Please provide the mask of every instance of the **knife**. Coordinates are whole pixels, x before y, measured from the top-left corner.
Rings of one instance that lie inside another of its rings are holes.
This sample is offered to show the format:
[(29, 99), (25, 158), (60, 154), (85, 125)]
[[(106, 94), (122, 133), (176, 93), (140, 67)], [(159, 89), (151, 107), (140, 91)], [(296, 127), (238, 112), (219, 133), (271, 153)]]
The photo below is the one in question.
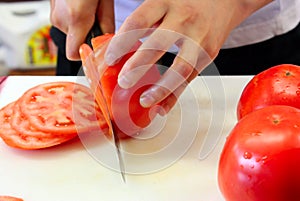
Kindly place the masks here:
[[(109, 133), (112, 138), (112, 140), (114, 144), (116, 150), (117, 158), (123, 182), (126, 183), (125, 172), (125, 167), (123, 158), (120, 150), (121, 148), (121, 144), (120, 139), (117, 133), (113, 122), (112, 121), (112, 117), (109, 111), (109, 107), (104, 96), (102, 85), (101, 85), (99, 72), (97, 71), (97, 67), (95, 63), (93, 62), (94, 60), (90, 57), (88, 62), (87, 63), (85, 68), (83, 68), (84, 72), (86, 76), (90, 81), (90, 86), (94, 94), (96, 101), (101, 109), (101, 110), (108, 125), (109, 129)], [(86, 39), (86, 43), (93, 49), (92, 45), (91, 40), (95, 37), (102, 35), (102, 32), (99, 24), (97, 20), (95, 20), (94, 24), (87, 36)]]

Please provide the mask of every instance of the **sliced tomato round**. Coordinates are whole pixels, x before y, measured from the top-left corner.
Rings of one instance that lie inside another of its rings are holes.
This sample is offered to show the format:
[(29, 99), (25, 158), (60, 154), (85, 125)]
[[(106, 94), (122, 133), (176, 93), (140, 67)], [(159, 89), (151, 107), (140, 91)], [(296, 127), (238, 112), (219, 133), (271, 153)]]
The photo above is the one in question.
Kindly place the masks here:
[(20, 132), (12, 127), (12, 121), (17, 118), (19, 118), (22, 116), (14, 116), (14, 112), (15, 102), (12, 102), (0, 110), (0, 122), (1, 126), (0, 131), (0, 136), (7, 145), (12, 147), (24, 149), (39, 149), (51, 147), (56, 145), (61, 144), (74, 138), (78, 136), (76, 133), (65, 136), (54, 135), (50, 133), (44, 133), (40, 131), (35, 130), (31, 130), (32, 128), (28, 122), (28, 121), (24, 120), (20, 125), (19, 129), (23, 131), (28, 130), (24, 133)]
[(16, 197), (3, 195), (1, 196), (0, 197), (0, 201), (23, 201), (23, 199)]
[(19, 102), (20, 110), (29, 121), (32, 126), (41, 131), (46, 132), (53, 132), (57, 134), (67, 134), (87, 132), (100, 127), (105, 127), (106, 124), (100, 109), (97, 105), (91, 92), (90, 89), (80, 84), (72, 82), (51, 82), (35, 86), (30, 89), (20, 98)]
[[(10, 120), (11, 127), (19, 133), (22, 133), (22, 135), (27, 136), (37, 137), (41, 138), (44, 137), (48, 137), (52, 135), (55, 135), (55, 133), (51, 132), (44, 132), (36, 129), (35, 127), (31, 126), (31, 125), (26, 116), (24, 116), (20, 110), (20, 108), (18, 102), (19, 101), (16, 101), (13, 107), (13, 110), (12, 117)], [(75, 134), (70, 134), (73, 135)]]

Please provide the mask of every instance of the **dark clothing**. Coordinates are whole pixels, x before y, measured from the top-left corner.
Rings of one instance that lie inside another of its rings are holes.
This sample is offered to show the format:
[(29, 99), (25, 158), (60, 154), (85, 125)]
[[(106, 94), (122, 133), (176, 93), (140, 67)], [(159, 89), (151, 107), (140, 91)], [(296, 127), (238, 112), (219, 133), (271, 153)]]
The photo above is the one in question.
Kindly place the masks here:
[[(277, 36), (266, 41), (255, 44), (240, 47), (220, 50), (218, 55), (212, 64), (205, 69), (201, 74), (204, 75), (254, 75), (270, 67), (277, 65), (286, 63), (300, 65), (300, 23), (296, 28), (285, 34)], [(51, 35), (55, 43), (58, 47), (57, 75), (77, 75), (77, 74), (81, 66), (81, 61), (67, 61), (65, 54), (65, 43), (66, 35), (54, 27), (51, 30)], [(165, 66), (170, 66), (175, 56), (174, 54), (166, 53), (160, 61), (159, 63)]]
[[(226, 49), (222, 49), (219, 53), (217, 57), (214, 61), (214, 63), (217, 67), (220, 75), (254, 75), (270, 67), (277, 65), (286, 63), (298, 65), (300, 66), (300, 23), (296, 28), (292, 30), (287, 33), (256, 44), (249, 45), (236, 48)], [(209, 69), (208, 67), (207, 73)]]
[(71, 61), (66, 58), (66, 50), (65, 52), (66, 46), (65, 47), (66, 39), (66, 35), (58, 29), (57, 28), (52, 26), (50, 30), (50, 34), (52, 38), (58, 49), (57, 62), (56, 71), (56, 75), (77, 75), (82, 64), (81, 65), (81, 61)]

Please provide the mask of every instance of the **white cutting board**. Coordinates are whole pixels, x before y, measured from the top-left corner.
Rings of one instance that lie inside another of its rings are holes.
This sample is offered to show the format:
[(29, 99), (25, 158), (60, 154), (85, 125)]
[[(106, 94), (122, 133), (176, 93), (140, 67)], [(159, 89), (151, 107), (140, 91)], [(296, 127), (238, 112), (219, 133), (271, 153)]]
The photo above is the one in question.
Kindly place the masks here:
[[(218, 160), (226, 137), (236, 122), (235, 110), (237, 101), (243, 88), (250, 77), (199, 77), (194, 80), (182, 96), (173, 110), (165, 118), (157, 118), (151, 126), (147, 129), (146, 134), (141, 134), (139, 139), (134, 139), (122, 142), (122, 152), (125, 161), (126, 175), (126, 183), (123, 183), (120, 173), (115, 169), (117, 164), (115, 152), (110, 142), (97, 133), (87, 138), (76, 139), (68, 143), (44, 150), (27, 151), (10, 148), (0, 140), (0, 195), (10, 195), (20, 197), (27, 201), (123, 201), (180, 201), (184, 200), (191, 201), (220, 201), (224, 200), (218, 188), (217, 179)], [(52, 76), (11, 76), (6, 81), (0, 93), (0, 108), (15, 100), (29, 88), (41, 83), (53, 81), (78, 81), (78, 77)], [(86, 80), (81, 77), (80, 82), (86, 84)], [(212, 150), (215, 141), (218, 145)], [(155, 131), (154, 135), (149, 131)], [(209, 138), (205, 137), (209, 134)]]

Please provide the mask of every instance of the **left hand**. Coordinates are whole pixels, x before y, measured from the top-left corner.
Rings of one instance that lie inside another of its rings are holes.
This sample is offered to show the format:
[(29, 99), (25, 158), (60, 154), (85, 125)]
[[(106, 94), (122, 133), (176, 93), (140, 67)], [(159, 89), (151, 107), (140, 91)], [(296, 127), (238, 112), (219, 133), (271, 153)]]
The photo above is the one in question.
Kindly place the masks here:
[(69, 60), (80, 60), (79, 49), (80, 45), (84, 43), (89, 31), (93, 25), (96, 17), (103, 32), (104, 33), (114, 33), (115, 26), (114, 23), (114, 4), (113, 0), (51, 0), (50, 3), (51, 3), (50, 18), (52, 24), (66, 34), (66, 55)]
[(149, 107), (159, 102), (167, 113), (174, 105), (178, 97), (183, 91), (189, 82), (193, 80), (217, 55), (222, 45), (232, 29), (240, 23), (253, 12), (271, 1), (272, 0), (224, 0), (220, 1), (206, 0), (145, 0), (125, 21), (116, 35), (109, 44), (105, 57), (106, 61), (109, 65), (114, 63), (120, 55), (127, 53), (139, 39), (143, 37), (150, 28), (157, 27), (154, 29), (150, 30), (150, 35), (135, 54), (126, 62), (119, 76), (119, 85), (124, 88), (128, 88), (132, 86), (141, 78), (145, 71), (131, 71), (140, 66), (147, 65), (149, 69), (172, 45), (176, 44), (180, 49), (172, 65), (157, 84), (143, 93), (140, 100), (141, 104), (145, 107)]

